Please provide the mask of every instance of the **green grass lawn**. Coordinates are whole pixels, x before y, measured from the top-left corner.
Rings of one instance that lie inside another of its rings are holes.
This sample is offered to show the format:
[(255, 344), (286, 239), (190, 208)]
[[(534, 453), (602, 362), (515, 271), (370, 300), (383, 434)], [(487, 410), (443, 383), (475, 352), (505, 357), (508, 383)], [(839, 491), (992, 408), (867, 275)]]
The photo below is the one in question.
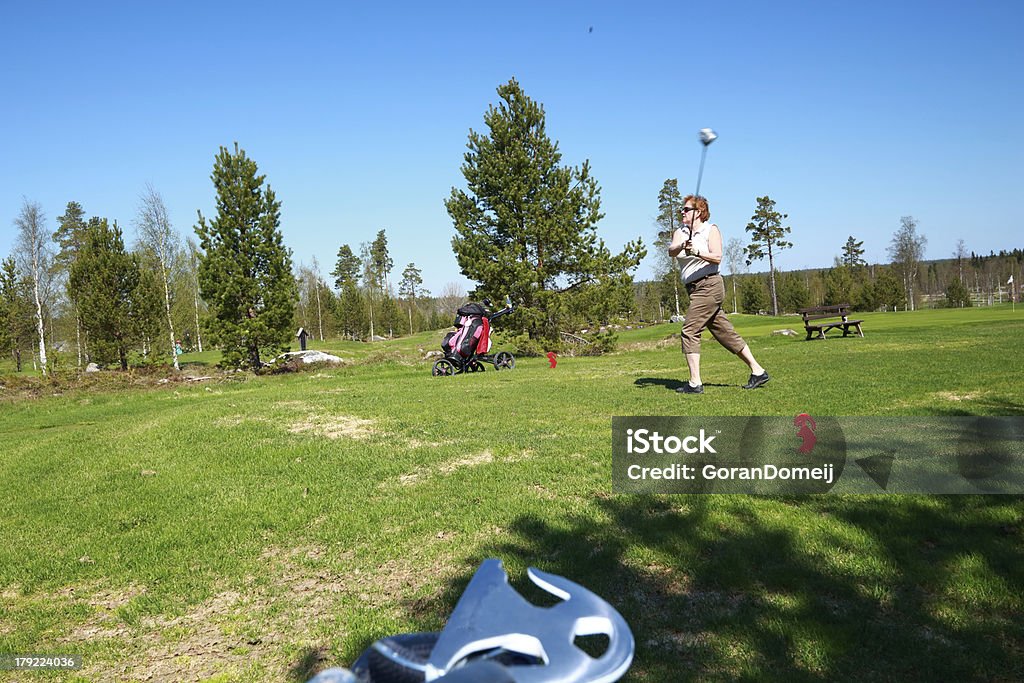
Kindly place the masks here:
[[(792, 497), (611, 495), (610, 417), (621, 415), (1024, 415), (1024, 314), (996, 308), (863, 315), (866, 337), (804, 342), (800, 319), (735, 316), (736, 325), (773, 379), (763, 390), (745, 392), (746, 367), (711, 340), (704, 342), (704, 396), (680, 396), (674, 390), (686, 377), (675, 324), (621, 332), (619, 352), (598, 358), (520, 359), (514, 371), (433, 378), (418, 349), (437, 349), (440, 332), (371, 345), (337, 342), (313, 343), (346, 359), (346, 366), (288, 375), (221, 377), (203, 382), (83, 384), (70, 379), (25, 399), (21, 379), (0, 378), (0, 538), (0, 653), (81, 653), (86, 665), (72, 680), (302, 681), (319, 668), (350, 663), (372, 640), (390, 633), (440, 629), (481, 559), (498, 556), (523, 590), (527, 565), (563, 575), (606, 597), (631, 624), (638, 647), (628, 680), (1021, 680), (1024, 676), (1024, 505), (1019, 497), (838, 496)], [(187, 374), (212, 374), (217, 354), (184, 356)], [(67, 673), (39, 673), (32, 680), (67, 680)], [(800, 332), (796, 339), (769, 335), (784, 326)], [(0, 680), (29, 680), (6, 671)]]

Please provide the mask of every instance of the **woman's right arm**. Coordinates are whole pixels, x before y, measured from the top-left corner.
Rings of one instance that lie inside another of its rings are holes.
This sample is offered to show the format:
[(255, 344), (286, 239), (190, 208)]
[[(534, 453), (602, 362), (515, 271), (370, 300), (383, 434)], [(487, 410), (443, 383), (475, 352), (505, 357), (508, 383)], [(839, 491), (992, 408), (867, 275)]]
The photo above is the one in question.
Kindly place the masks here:
[(681, 253), (685, 245), (685, 235), (681, 229), (677, 229), (673, 232), (672, 241), (668, 250), (669, 256), (674, 258)]

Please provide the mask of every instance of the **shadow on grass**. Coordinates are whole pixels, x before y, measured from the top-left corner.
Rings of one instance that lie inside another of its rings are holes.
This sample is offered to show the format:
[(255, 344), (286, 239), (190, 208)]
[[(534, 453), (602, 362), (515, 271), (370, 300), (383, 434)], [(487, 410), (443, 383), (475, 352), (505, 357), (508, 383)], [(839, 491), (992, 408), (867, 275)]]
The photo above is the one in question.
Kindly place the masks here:
[[(636, 657), (628, 680), (673, 681), (696, 679), (797, 680), (1021, 680), (1024, 675), (1024, 628), (1017, 617), (1019, 606), (999, 592), (1020, 595), (1024, 574), (1019, 498), (1001, 497), (832, 497), (754, 498), (734, 496), (664, 498), (623, 496), (597, 501), (598, 510), (557, 522), (521, 515), (500, 538), (480, 548), (480, 557), (503, 557), (514, 585), (533, 600), (524, 571), (526, 565), (563, 575), (608, 599), (625, 617), (636, 637)], [(444, 620), (475, 570), (471, 568), (451, 582), (423, 626), (435, 630), (439, 613)], [(997, 523), (1000, 516), (1015, 515), (1015, 524)]]
[(663, 378), (638, 378), (634, 383), (638, 388), (645, 389), (649, 387), (661, 387), (673, 391), (683, 386), (686, 380)]
[(327, 656), (325, 648), (314, 648), (310, 647), (305, 649), (302, 653), (299, 659), (289, 670), (287, 676), (287, 680), (294, 683), (304, 683), (311, 678), (322, 669), (326, 667), (323, 663)]
[(1010, 399), (1000, 398), (983, 398), (974, 400), (962, 407), (924, 407), (924, 414), (946, 416), (1024, 416), (1024, 404)]
[[(638, 378), (634, 383), (638, 388), (643, 389), (654, 386), (659, 386), (674, 392), (679, 388), (683, 386), (686, 380), (662, 378)], [(741, 388), (740, 384), (727, 384), (704, 382), (703, 387), (732, 387)]]

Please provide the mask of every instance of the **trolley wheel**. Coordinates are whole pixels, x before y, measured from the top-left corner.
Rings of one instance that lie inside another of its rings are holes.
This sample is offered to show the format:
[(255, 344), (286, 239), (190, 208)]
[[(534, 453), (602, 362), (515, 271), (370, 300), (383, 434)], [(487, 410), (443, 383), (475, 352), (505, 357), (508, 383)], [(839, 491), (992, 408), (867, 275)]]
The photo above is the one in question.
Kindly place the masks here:
[(452, 376), (456, 374), (457, 370), (454, 364), (449, 359), (439, 359), (434, 364), (432, 370), (432, 376)]
[(485, 367), (479, 360), (474, 360), (468, 365), (467, 370), (469, 372), (485, 372)]
[(496, 370), (513, 369), (515, 368), (515, 357), (509, 352), (504, 351), (499, 353), (495, 356), (494, 365)]

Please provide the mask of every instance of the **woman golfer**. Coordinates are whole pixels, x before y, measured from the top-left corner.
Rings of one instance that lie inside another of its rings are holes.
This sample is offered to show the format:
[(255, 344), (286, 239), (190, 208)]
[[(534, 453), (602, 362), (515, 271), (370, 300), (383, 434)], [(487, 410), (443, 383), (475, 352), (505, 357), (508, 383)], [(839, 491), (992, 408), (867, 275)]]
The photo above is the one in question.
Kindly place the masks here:
[(722, 255), (722, 237), (717, 225), (708, 222), (710, 215), (707, 199), (702, 196), (687, 195), (682, 212), (682, 228), (674, 231), (668, 255), (679, 260), (683, 278), (690, 301), (682, 331), (682, 347), (689, 371), (689, 381), (676, 390), (681, 393), (694, 394), (704, 393), (700, 372), (700, 333), (706, 328), (728, 350), (738, 355), (750, 367), (751, 375), (744, 389), (756, 389), (769, 381), (768, 373), (754, 358), (748, 346), (736, 332), (721, 308), (725, 295), (724, 283), (719, 271)]

